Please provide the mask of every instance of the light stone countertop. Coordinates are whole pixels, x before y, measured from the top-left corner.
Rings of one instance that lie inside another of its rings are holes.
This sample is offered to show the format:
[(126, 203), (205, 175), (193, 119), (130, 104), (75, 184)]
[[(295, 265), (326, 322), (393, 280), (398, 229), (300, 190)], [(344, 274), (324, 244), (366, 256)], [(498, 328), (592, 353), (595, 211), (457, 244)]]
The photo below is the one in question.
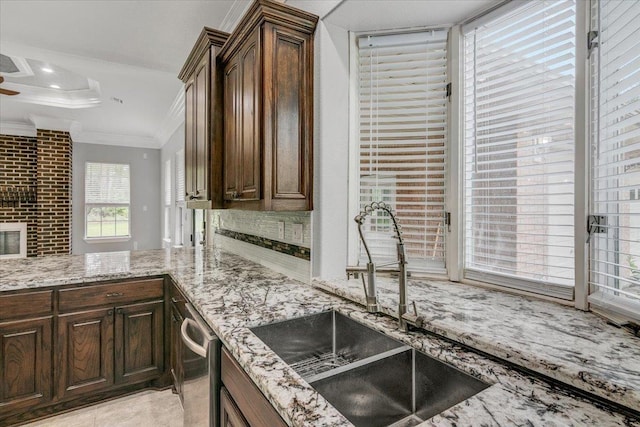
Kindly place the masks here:
[[(5, 291), (166, 274), (172, 277), (287, 423), (294, 426), (352, 426), (349, 422), (295, 372), (257, 338), (248, 328), (275, 321), (335, 309), (342, 313), (451, 364), (493, 385), (480, 393), (425, 422), (421, 426), (459, 426), (468, 425), (505, 426), (512, 425), (547, 426), (640, 426), (640, 420), (630, 417), (510, 368), (444, 339), (418, 332), (404, 333), (396, 330), (396, 320), (366, 313), (361, 306), (287, 277), (237, 256), (214, 249), (172, 249), (166, 250), (110, 253), (0, 261), (0, 291)], [(637, 390), (616, 387), (616, 401), (627, 403)], [(334, 289), (358, 299), (358, 293), (347, 284)], [(501, 319), (486, 319), (482, 315), (476, 319), (468, 318), (469, 323), (497, 322)], [(437, 322), (447, 307), (441, 307), (430, 321)], [(390, 292), (382, 301), (393, 307), (393, 298)], [(637, 354), (632, 351), (621, 349), (631, 358)], [(604, 367), (600, 365), (594, 374), (600, 375)], [(429, 307), (419, 305), (421, 315)], [(459, 329), (452, 328), (450, 334), (460, 334)], [(443, 325), (434, 322), (434, 328), (441, 329)], [(325, 283), (326, 288), (337, 285)], [(462, 341), (473, 346), (473, 341)], [(447, 300), (439, 300), (445, 306)], [(526, 344), (526, 336), (520, 340)]]

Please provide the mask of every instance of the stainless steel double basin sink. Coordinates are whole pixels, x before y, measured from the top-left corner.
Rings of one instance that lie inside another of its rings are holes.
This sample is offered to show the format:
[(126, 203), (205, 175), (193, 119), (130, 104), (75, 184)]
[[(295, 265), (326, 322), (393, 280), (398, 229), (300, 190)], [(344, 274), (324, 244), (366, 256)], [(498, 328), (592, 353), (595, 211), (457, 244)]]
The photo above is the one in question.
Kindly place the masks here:
[(331, 311), (252, 328), (253, 333), (258, 337), (297, 372), (339, 411), (357, 427), (399, 426), (414, 426), (451, 407), (485, 389), (489, 385), (439, 360), (418, 351), (380, 332), (374, 330), (335, 311)]

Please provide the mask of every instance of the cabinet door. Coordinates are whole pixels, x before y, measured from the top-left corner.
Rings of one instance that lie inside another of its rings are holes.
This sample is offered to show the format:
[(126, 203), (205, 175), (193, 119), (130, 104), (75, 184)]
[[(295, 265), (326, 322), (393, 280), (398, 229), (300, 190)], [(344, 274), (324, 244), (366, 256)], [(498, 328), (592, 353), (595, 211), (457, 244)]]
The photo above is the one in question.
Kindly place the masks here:
[(163, 301), (156, 301), (147, 303), (135, 304), (116, 308), (115, 329), (115, 380), (117, 384), (128, 383), (135, 383), (155, 379), (162, 375), (164, 365), (163, 356), (164, 342), (163, 319)]
[(110, 387), (114, 383), (113, 368), (113, 334), (114, 316), (113, 309), (106, 308), (97, 310), (62, 315), (58, 316), (58, 333), (57, 354), (59, 359), (57, 363), (58, 369), (57, 380), (58, 396), (62, 398), (80, 396)]
[(40, 319), (0, 323), (0, 416), (5, 415), (13, 411), (30, 407), (50, 401), (52, 393), (52, 368), (51, 364), (52, 350), (52, 319), (49, 317)]
[(221, 427), (249, 427), (249, 425), (242, 415), (239, 409), (225, 388), (221, 389), (220, 399), (221, 417)]
[(183, 399), (182, 390), (183, 379), (184, 377), (182, 370), (182, 355), (183, 347), (180, 330), (183, 319), (179, 311), (174, 304), (172, 304), (171, 313), (171, 321), (170, 325), (171, 331), (170, 335), (171, 337), (171, 341), (170, 358), (172, 379), (174, 384), (175, 389), (181, 400)]
[(239, 194), (239, 186), (238, 188), (239, 175), (238, 160), (240, 156), (239, 147), (239, 119), (240, 115), (239, 106), (239, 66), (237, 57), (233, 57), (225, 66), (224, 71), (224, 99), (223, 103), (224, 119), (224, 173), (223, 177), (224, 189), (224, 196), (225, 200), (233, 200), (237, 198)]
[(264, 188), (265, 208), (279, 210), (300, 210), (311, 209), (311, 198), (313, 163), (312, 148), (313, 112), (312, 95), (313, 91), (312, 36), (270, 24), (265, 24), (264, 58), (265, 64), (265, 85), (271, 87), (270, 91), (265, 90), (264, 105), (264, 126), (265, 174)]
[(196, 113), (195, 106), (195, 89), (194, 80), (190, 79), (185, 86), (185, 193), (185, 200), (189, 200), (190, 195), (194, 195), (196, 186), (195, 179), (195, 171), (196, 167), (195, 158), (196, 153), (195, 140)]
[(209, 117), (208, 113), (209, 109), (209, 78), (210, 70), (208, 56), (206, 55), (195, 71), (194, 80), (194, 98), (195, 114), (194, 137), (195, 160), (194, 183), (195, 197), (200, 200), (209, 200), (208, 190), (209, 172)]
[(240, 200), (258, 200), (261, 196), (260, 188), (261, 180), (261, 107), (262, 103), (261, 94), (262, 90), (261, 77), (260, 42), (260, 28), (257, 28), (254, 33), (245, 43), (239, 53), (241, 83), (239, 90), (241, 114), (240, 123), (240, 129), (242, 133), (240, 140), (240, 155), (238, 167), (240, 171)]

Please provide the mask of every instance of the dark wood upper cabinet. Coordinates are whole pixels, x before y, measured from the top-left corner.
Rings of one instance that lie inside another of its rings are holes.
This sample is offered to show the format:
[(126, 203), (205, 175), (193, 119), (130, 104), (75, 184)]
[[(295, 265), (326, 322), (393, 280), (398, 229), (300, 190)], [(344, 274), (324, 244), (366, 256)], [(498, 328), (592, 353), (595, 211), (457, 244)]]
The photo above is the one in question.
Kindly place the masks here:
[(225, 207), (258, 210), (311, 210), (313, 201), (312, 187), (313, 175), (313, 37), (318, 17), (288, 6), (268, 0), (256, 0), (242, 19), (219, 54), (224, 68), (224, 189)]
[(222, 77), (221, 68), (217, 61), (217, 54), (229, 36), (227, 33), (204, 27), (178, 77), (185, 83), (185, 198), (188, 208), (208, 209), (223, 207), (222, 170), (223, 156), (222, 99)]

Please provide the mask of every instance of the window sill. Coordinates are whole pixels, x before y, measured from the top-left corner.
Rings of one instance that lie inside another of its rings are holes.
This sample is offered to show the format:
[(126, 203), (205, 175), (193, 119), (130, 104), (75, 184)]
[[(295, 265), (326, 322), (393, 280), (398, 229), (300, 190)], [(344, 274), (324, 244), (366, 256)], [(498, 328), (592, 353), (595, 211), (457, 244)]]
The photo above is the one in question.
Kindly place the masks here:
[(122, 237), (114, 237), (86, 238), (85, 236), (84, 240), (86, 243), (91, 244), (110, 243), (125, 242), (129, 241), (131, 238), (131, 236), (126, 236)]
[(601, 291), (598, 291), (588, 296), (588, 300), (591, 305), (592, 310), (599, 312), (606, 317), (610, 319), (615, 323), (620, 324), (624, 324), (628, 321), (640, 322), (640, 301), (605, 293)]

